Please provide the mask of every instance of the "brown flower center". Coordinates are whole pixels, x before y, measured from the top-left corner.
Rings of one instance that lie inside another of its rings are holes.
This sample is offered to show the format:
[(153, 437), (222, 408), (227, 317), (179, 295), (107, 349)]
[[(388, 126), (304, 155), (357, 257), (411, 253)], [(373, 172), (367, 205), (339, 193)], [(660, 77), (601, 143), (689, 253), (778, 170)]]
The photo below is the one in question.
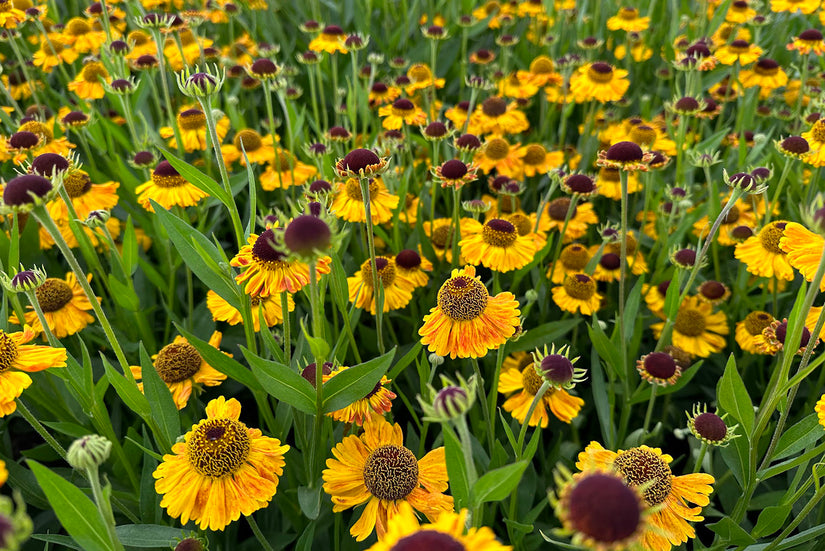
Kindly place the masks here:
[(659, 455), (647, 449), (639, 448), (634, 448), (629, 450), (619, 453), (614, 461), (614, 466), (624, 477), (628, 485), (637, 487), (647, 483), (651, 484), (643, 492), (643, 496), (646, 502), (651, 506), (663, 503), (670, 493), (672, 486), (672, 472), (669, 466)]
[(90, 190), (92, 185), (91, 179), (86, 173), (79, 171), (73, 171), (64, 178), (64, 186), (70, 198), (74, 198), (82, 196)]
[(515, 226), (509, 221), (502, 219), (492, 219), (484, 224), (482, 231), (482, 237), (485, 243), (498, 247), (506, 248), (512, 245), (518, 239), (518, 234), (515, 230)]
[[(378, 276), (381, 281), (384, 288), (386, 288), (392, 284), (396, 277), (396, 268), (395, 263), (391, 258), (380, 256), (376, 258), (376, 267), (378, 271)], [(362, 276), (362, 281), (367, 285), (373, 287), (372, 271), (371, 260), (367, 259), (361, 266)]]
[(45, 141), (51, 141), (54, 135), (52, 129), (44, 123), (32, 120), (23, 124), (19, 127), (18, 132), (24, 131), (33, 133), (44, 137)]
[[(564, 197), (553, 200), (548, 204), (547, 211), (551, 218), (556, 221), (562, 222), (567, 218), (567, 214), (571, 204), (571, 199)], [(570, 219), (575, 218), (577, 211), (577, 207), (575, 207), (570, 215)]]
[(458, 541), (450, 535), (446, 533), (433, 530), (420, 530), (398, 540), (388, 551), (417, 551), (421, 550), (440, 551), (467, 551), (465, 545)]
[(592, 81), (600, 84), (609, 83), (613, 78), (613, 69), (609, 64), (602, 62), (594, 62), (587, 71), (588, 78)]
[(437, 301), (438, 305), (447, 316), (456, 321), (468, 321), (477, 318), (484, 312), (489, 298), (489, 294), (485, 286), (477, 279), (467, 276), (458, 276), (447, 280), (438, 292)]
[(67, 23), (66, 28), (66, 34), (73, 36), (79, 36), (84, 35), (91, 32), (92, 28), (87, 21), (81, 18), (73, 18)]
[(233, 145), (240, 151), (243, 145), (243, 149), (247, 152), (252, 152), (261, 148), (262, 144), (262, 138), (256, 131), (249, 129), (245, 129), (238, 132), (233, 139)]
[(498, 117), (506, 113), (507, 109), (507, 105), (504, 99), (497, 97), (492, 97), (487, 99), (483, 102), (481, 107), (484, 114), (489, 117), (494, 118)]
[(101, 62), (92, 62), (85, 65), (84, 66), (81, 72), (82, 79), (89, 83), (98, 83), (101, 78), (106, 78), (110, 75)]
[(507, 216), (507, 220), (514, 225), (519, 235), (524, 236), (532, 233), (533, 226), (529, 217), (521, 213), (514, 213)]
[(267, 268), (273, 268), (280, 267), (286, 264), (283, 260), (286, 256), (275, 248), (274, 231), (271, 229), (267, 229), (257, 238), (252, 248), (252, 255), (258, 262), (263, 264)]
[(16, 359), (18, 355), (18, 349), (16, 344), (8, 334), (3, 331), (0, 331), (0, 374), (1, 374), (9, 370)]
[(522, 382), (524, 390), (531, 395), (535, 396), (542, 385), (542, 378), (538, 375), (532, 361), (522, 370)]
[[(356, 201), (363, 202), (363, 196), (360, 184), (358, 180), (352, 178), (347, 180), (345, 187), (345, 192), (349, 198)], [(374, 199), (379, 191), (379, 187), (378, 182), (374, 179), (370, 179), (369, 184), (369, 193), (370, 199)]]
[(723, 224), (730, 225), (737, 223), (740, 217), (740, 209), (735, 205), (733, 205), (727, 214), (723, 221)]
[(485, 154), (490, 160), (497, 161), (505, 159), (508, 155), (510, 150), (510, 146), (508, 142), (502, 138), (493, 138), (486, 143), (485, 148)]
[(640, 124), (633, 127), (630, 132), (630, 140), (641, 145), (650, 145), (654, 143), (656, 139), (656, 133), (654, 129), (649, 126)]
[(54, 312), (59, 310), (69, 303), (73, 297), (73, 293), (71, 288), (65, 281), (55, 278), (48, 278), (43, 284), (35, 290), (36, 297), (40, 306), (44, 312)]
[(553, 72), (555, 67), (553, 61), (549, 57), (543, 56), (539, 56), (532, 61), (529, 68), (531, 73), (536, 74), (548, 74)]
[(452, 229), (450, 224), (443, 224), (433, 229), (431, 240), (433, 245), (444, 250), (452, 244)]
[(706, 320), (701, 311), (693, 308), (682, 308), (678, 311), (674, 325), (674, 329), (681, 334), (691, 337), (698, 337), (704, 333), (706, 326)]
[(169, 384), (180, 382), (192, 377), (199, 369), (202, 363), (202, 358), (195, 348), (190, 343), (172, 343), (162, 348), (155, 359), (154, 364), (156, 370), (163, 381)]
[(384, 500), (393, 501), (406, 498), (418, 485), (419, 468), (417, 459), (411, 451), (402, 446), (387, 444), (378, 447), (371, 452), (364, 465), (363, 476), (364, 483), (368, 491), (374, 496)]
[(204, 113), (199, 109), (189, 109), (178, 114), (177, 119), (178, 126), (183, 130), (192, 131), (200, 130), (206, 128), (206, 118)]
[(523, 160), (526, 165), (538, 166), (544, 163), (547, 155), (546, 149), (541, 144), (532, 144), (527, 147)]
[(813, 137), (815, 141), (821, 143), (825, 143), (825, 119), (820, 119), (814, 123), (811, 131)]
[(212, 478), (219, 478), (236, 473), (242, 466), (248, 457), (250, 450), (250, 439), (246, 425), (238, 421), (222, 418), (202, 420), (196, 427), (187, 443), (189, 460), (193, 468), (201, 475)]
[(747, 315), (744, 321), (744, 326), (748, 333), (753, 336), (761, 335), (763, 330), (771, 324), (774, 320), (773, 316), (764, 311), (754, 311)]
[(580, 271), (585, 268), (590, 259), (589, 253), (585, 247), (579, 244), (573, 244), (564, 248), (561, 253), (560, 259), (564, 268), (570, 271)]
[(772, 253), (784, 255), (786, 254), (780, 247), (780, 241), (784, 233), (785, 223), (783, 222), (774, 222), (765, 227), (760, 231), (759, 236), (760, 241), (764, 249)]
[(620, 10), (618, 15), (622, 19), (628, 21), (632, 21), (638, 18), (639, 14), (638, 10), (634, 8), (629, 8), (625, 7)]
[(592, 298), (596, 291), (596, 284), (594, 280), (585, 274), (576, 274), (571, 276), (567, 276), (563, 284), (565, 292), (571, 297), (578, 300), (586, 301)]

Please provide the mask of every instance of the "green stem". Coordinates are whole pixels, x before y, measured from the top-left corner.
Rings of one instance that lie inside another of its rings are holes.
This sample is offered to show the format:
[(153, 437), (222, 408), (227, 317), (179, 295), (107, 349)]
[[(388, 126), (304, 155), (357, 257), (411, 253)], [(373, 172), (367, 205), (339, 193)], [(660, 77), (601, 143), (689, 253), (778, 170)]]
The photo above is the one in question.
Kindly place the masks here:
[[(34, 290), (32, 290), (25, 293), (29, 301), (37, 315), (50, 346), (54, 348), (63, 348), (62, 344), (59, 341), (54, 335), (49, 327)], [(21, 326), (24, 321), (20, 318)]]
[[(165, 56), (163, 49), (165, 41), (159, 30), (155, 29), (152, 34), (156, 44), (157, 48), (158, 67), (161, 78), (162, 89), (164, 98), (164, 104), (167, 111), (167, 116), (175, 138), (178, 153), (181, 158), (184, 154), (182, 135), (177, 123), (175, 112), (172, 107), (166, 71)], [(209, 120), (209, 115), (204, 108), (204, 113)], [(222, 159), (218, 161), (222, 163)]]
[[(460, 217), (460, 189), (456, 186), (453, 191), (453, 202), (452, 225), (450, 234), (452, 241), (452, 267), (456, 269), (459, 265), (460, 252), (459, 251), (459, 242), (461, 238)], [(434, 180), (433, 183), (434, 189), (437, 185)]]
[(113, 550), (123, 550), (123, 546), (118, 537), (115, 530), (115, 521), (110, 502), (105, 497), (100, 482), (98, 467), (85, 469), (92, 491), (93, 496), (107, 531)]
[(764, 549), (764, 551), (774, 551), (784, 539), (796, 529), (796, 528), (819, 503), (825, 495), (825, 485), (822, 485), (816, 492), (813, 497), (794, 518), (785, 530)]
[[(550, 385), (545, 379), (535, 395), (524, 420), (522, 424), (517, 443), (516, 458), (519, 461), (522, 457), (524, 441), (526, 436), (527, 428), (532, 417), (534, 411), (543, 398), (543, 397)], [(540, 424), (535, 428), (540, 429)]]
[(67, 452), (49, 433), (26, 406), (20, 398), (16, 398), (17, 410), (32, 427), (47, 443), (65, 462), (67, 456)]
[(701, 471), (703, 461), (706, 453), (710, 445), (707, 442), (703, 441), (697, 457), (693, 471), (693, 473), (697, 473)]
[(658, 385), (654, 384), (651, 387), (651, 393), (646, 412), (643, 425), (643, 436), (648, 434), (648, 429), (652, 415), (654, 407), (657, 391)]
[(256, 538), (259, 542), (262, 547), (261, 548), (265, 551), (274, 551), (272, 546), (264, 536), (259, 527), (257, 523), (252, 515), (245, 515), (245, 519), (246, 518)]
[(288, 305), (288, 292), (285, 290), (280, 293), (283, 323), (283, 343), (284, 361), (287, 366), (291, 366), (291, 332), (290, 319)]
[[(484, 393), (484, 381), (477, 358), (471, 358), (471, 360), (476, 378), (476, 390), (478, 395), (479, 401), (483, 404), (486, 397)], [(495, 438), (495, 431), (490, 413), (482, 404), (482, 412), (485, 423), (487, 427), (488, 439), (487, 445), (492, 456)]]

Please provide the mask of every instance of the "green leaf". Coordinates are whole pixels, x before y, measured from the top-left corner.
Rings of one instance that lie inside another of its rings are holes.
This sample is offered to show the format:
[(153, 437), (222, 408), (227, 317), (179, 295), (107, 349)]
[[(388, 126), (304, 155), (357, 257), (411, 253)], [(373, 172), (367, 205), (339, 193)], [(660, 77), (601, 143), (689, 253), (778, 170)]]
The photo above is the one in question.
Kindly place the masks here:
[(151, 417), (151, 409), (147, 400), (143, 393), (139, 390), (138, 386), (119, 373), (109, 362), (105, 357), (101, 355), (102, 362), (109, 381), (123, 402), (134, 412), (144, 419)]
[(170, 548), (175, 542), (176, 538), (180, 539), (184, 532), (182, 529), (173, 527), (153, 524), (133, 524), (117, 526), (116, 531), (118, 537), (127, 547), (146, 548)]
[(127, 277), (131, 277), (134, 273), (137, 266), (138, 248), (132, 217), (127, 218), (123, 235), (122, 250), (121, 255)]
[(615, 427), (611, 419), (610, 403), (601, 362), (594, 350), (591, 354), (591, 369), (590, 371), (592, 383), (591, 387), (593, 400), (595, 406), (603, 441), (608, 443), (612, 443), (614, 439)]
[(179, 413), (175, 404), (170, 390), (161, 379), (141, 341), (140, 346), (140, 359), (145, 396), (150, 406), (152, 418), (156, 422), (157, 428), (155, 435), (160, 451), (170, 453), (172, 445), (180, 434), (180, 424)]
[(176, 252), (197, 277), (210, 289), (226, 300), (233, 308), (241, 309), (237, 285), (231, 285), (221, 274), (221, 270), (218, 263), (222, 261), (220, 252), (206, 237), (190, 225), (156, 203), (152, 200), (152, 205), (159, 220), (167, 232)]
[(758, 518), (757, 523), (752, 532), (753, 538), (758, 538), (770, 535), (782, 528), (792, 509), (792, 504), (783, 504), (785, 505), (769, 506), (763, 509)]
[(803, 450), (816, 442), (825, 435), (825, 433), (819, 423), (816, 413), (812, 413), (800, 421), (792, 425), (781, 435), (771, 459), (776, 460), (783, 459)]
[(446, 468), (447, 468), (450, 491), (455, 500), (455, 504), (457, 508), (466, 507), (469, 503), (470, 490), (463, 449), (461, 444), (458, 438), (448, 424), (444, 423), (442, 426), (442, 433), (444, 440)]
[(312, 336), (307, 330), (303, 318), (300, 323), (302, 332), (310, 348), (311, 353), (314, 358), (329, 358), (331, 350), (329, 344), (326, 340)]
[(132, 287), (127, 284), (120, 281), (115, 277), (111, 277), (107, 280), (112, 291), (112, 296), (116, 303), (127, 311), (136, 312), (138, 311), (140, 306), (138, 297)]
[(243, 385), (253, 391), (263, 391), (263, 388), (251, 371), (231, 357), (217, 349), (206, 341), (197, 337), (179, 324), (175, 322), (175, 326), (178, 331), (198, 352), (205, 361), (217, 370)]
[(737, 420), (743, 427), (745, 435), (750, 438), (755, 423), (755, 415), (752, 403), (744, 383), (737, 369), (734, 355), (730, 354), (724, 373), (717, 386), (717, 397), (721, 408)]
[(321, 487), (320, 485), (315, 488), (310, 488), (306, 486), (299, 487), (297, 492), (299, 505), (302, 511), (307, 518), (314, 520), (318, 518), (320, 512), (321, 500)]
[(75, 542), (71, 537), (57, 534), (33, 534), (31, 538), (45, 542), (58, 544), (69, 549), (80, 551), (84, 551), (84, 549)]
[(364, 397), (373, 390), (389, 367), (395, 354), (395, 347), (383, 355), (343, 371), (331, 378), (324, 386), (323, 404), (325, 413), (343, 408)]
[[(740, 437), (731, 440), (729, 445), (720, 449), (720, 453), (724, 462), (731, 471), (739, 484), (741, 489), (745, 487), (749, 473), (750, 466), (749, 447), (747, 438)], [(760, 479), (765, 480), (765, 476), (760, 475)]]
[(599, 324), (599, 320), (594, 317), (593, 323), (588, 326), (588, 334), (591, 342), (600, 359), (604, 361), (609, 370), (623, 381), (627, 376), (621, 365), (621, 357), (613, 344)]
[(521, 479), (522, 475), (528, 464), (528, 461), (523, 460), (516, 463), (511, 464), (488, 472), (479, 478), (472, 489), (473, 501), (477, 504), (494, 501), (499, 501), (505, 499), (516, 487)]
[[(677, 392), (689, 384), (692, 379), (696, 376), (704, 360), (700, 360), (687, 369), (683, 370), (682, 375), (675, 384), (657, 388), (657, 397), (659, 397)], [(651, 385), (645, 384), (640, 392), (634, 392), (630, 399), (630, 404), (645, 403), (649, 402), (651, 391)]]
[(316, 391), (311, 383), (285, 365), (261, 358), (254, 354), (244, 347), (240, 347), (242, 352), (250, 365), (253, 373), (264, 390), (277, 399), (287, 403), (299, 410), (309, 414), (315, 414), (315, 405)]
[(746, 545), (755, 543), (755, 539), (730, 518), (726, 516), (716, 523), (707, 525), (708, 528), (717, 534), (722, 538), (723, 543), (731, 545)]
[(81, 490), (46, 467), (30, 459), (28, 464), (44, 492), (51, 507), (61, 524), (84, 551), (111, 551), (112, 543), (109, 539), (105, 525), (95, 505)]
[(163, 154), (171, 165), (173, 166), (184, 179), (198, 188), (219, 200), (228, 207), (231, 198), (227, 197), (227, 193), (219, 183), (190, 164), (175, 156), (172, 152), (165, 148), (161, 148)]
[(388, 378), (391, 380), (395, 379), (409, 364), (413, 362), (420, 352), (423, 346), (420, 341), (416, 341), (415, 343), (405, 355), (394, 365), (388, 374)]

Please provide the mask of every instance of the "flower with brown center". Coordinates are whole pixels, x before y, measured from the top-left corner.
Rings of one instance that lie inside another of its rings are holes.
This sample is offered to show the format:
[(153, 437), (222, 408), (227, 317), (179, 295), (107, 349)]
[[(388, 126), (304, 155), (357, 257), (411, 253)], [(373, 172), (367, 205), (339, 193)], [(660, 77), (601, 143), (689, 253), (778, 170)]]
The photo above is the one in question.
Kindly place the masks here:
[(492, 218), (483, 224), (470, 219), (462, 228), (462, 239), (459, 243), (462, 257), (468, 262), (474, 265), (482, 265), (498, 272), (506, 272), (524, 267), (532, 260), (536, 252), (535, 241), (529, 235), (520, 235), (513, 223), (506, 219), (500, 218)]
[(662, 352), (653, 352), (643, 356), (637, 361), (636, 366), (638, 372), (643, 379), (652, 384), (663, 386), (669, 386), (675, 384), (681, 376), (681, 369), (676, 363), (673, 357), (666, 353)]
[[(412, 298), (412, 291), (414, 287), (410, 281), (404, 278), (398, 278), (394, 259), (390, 257), (378, 256), (375, 260), (378, 279), (384, 293), (383, 312), (405, 308)], [(371, 259), (367, 259), (352, 277), (347, 278), (349, 299), (356, 307), (369, 310), (371, 314), (376, 315), (376, 292), (373, 286), (373, 272)]]
[(722, 417), (715, 413), (708, 412), (706, 404), (701, 409), (698, 404), (693, 406), (693, 411), (692, 415), (686, 412), (688, 419), (688, 427), (693, 435), (704, 444), (723, 447), (727, 445), (732, 439), (737, 437), (736, 431), (737, 425), (728, 427)]
[(557, 306), (564, 311), (573, 313), (580, 312), (584, 315), (590, 315), (599, 309), (602, 297), (597, 292), (596, 281), (588, 275), (581, 273), (566, 276), (562, 285), (551, 289), (552, 297)]

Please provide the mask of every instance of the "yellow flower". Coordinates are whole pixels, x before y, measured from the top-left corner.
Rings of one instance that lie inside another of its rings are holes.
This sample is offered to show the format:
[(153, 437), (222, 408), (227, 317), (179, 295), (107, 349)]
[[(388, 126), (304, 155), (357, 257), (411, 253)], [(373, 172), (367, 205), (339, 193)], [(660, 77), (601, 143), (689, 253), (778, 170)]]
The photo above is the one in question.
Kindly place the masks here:
[(825, 166), (825, 120), (819, 119), (813, 124), (811, 129), (800, 136), (807, 140), (810, 148), (809, 153), (804, 156), (803, 160), (807, 163), (815, 167)]
[[(252, 316), (253, 326), (256, 333), (260, 331), (259, 307), (263, 310), (265, 324), (269, 327), (282, 323), (282, 305), (280, 293), (265, 297), (251, 296)], [(244, 323), (240, 312), (214, 291), (208, 290), (206, 302), (214, 321), (223, 321), (233, 325)], [(295, 306), (292, 296), (287, 294), (288, 311), (293, 312)]]
[(10, 333), (0, 330), (0, 417), (13, 413), (16, 409), (16, 399), (32, 384), (32, 380), (26, 373), (41, 371), (53, 367), (65, 367), (67, 355), (66, 349), (27, 344), (38, 335), (30, 326), (26, 325), (21, 332)]
[[(533, 400), (542, 384), (542, 379), (535, 370), (533, 357), (524, 352), (518, 352), (504, 360), (497, 391), (505, 395), (513, 393), (503, 404), (504, 410), (511, 413), (514, 418), (523, 424)], [(528, 422), (528, 426), (535, 426), (539, 425), (543, 428), (547, 427), (549, 420), (548, 409), (559, 420), (568, 424), (577, 416), (584, 404), (584, 400), (570, 394), (563, 388), (555, 388), (551, 386), (547, 389)]]
[[(779, 243), (780, 248), (787, 254), (787, 261), (802, 274), (807, 281), (812, 281), (819, 265), (825, 243), (822, 236), (814, 233), (798, 223), (791, 222), (786, 225)], [(825, 277), (820, 284), (820, 290), (825, 291)]]
[(825, 427), (825, 394), (823, 394), (819, 401), (816, 403), (815, 410), (817, 414), (819, 424)]
[[(244, 286), (245, 293), (251, 296), (265, 297), (287, 291), (294, 294), (310, 282), (309, 265), (299, 261), (287, 262), (284, 255), (273, 247), (275, 235), (273, 229), (267, 229), (259, 235), (251, 233), (247, 242), (229, 263), (243, 270), (235, 278), (237, 283)], [(330, 272), (330, 257), (322, 257), (317, 263), (317, 277)]]
[(100, 99), (104, 97), (105, 91), (101, 81), (104, 80), (108, 82), (110, 80), (109, 73), (101, 62), (96, 61), (92, 61), (85, 64), (73, 81), (68, 84), (68, 89), (74, 92), (81, 98), (89, 100), (92, 99)]
[(327, 25), (309, 44), (309, 50), (317, 52), (325, 52), (332, 54), (339, 52), (346, 54), (347, 50), (344, 46), (344, 42), (346, 38), (344, 31), (338, 25)]
[(523, 174), (523, 163), (519, 155), (519, 149), (520, 144), (510, 144), (505, 138), (498, 136), (487, 138), (483, 146), (478, 149), (474, 156), (473, 162), (477, 165), (485, 172), (489, 173), (495, 169), (498, 174), (516, 179), (520, 179)]
[(17, 27), (19, 23), (23, 22), (26, 17), (25, 13), (21, 10), (16, 8), (11, 0), (0, 0), (0, 28), (9, 29), (13, 29)]
[(774, 221), (762, 228), (759, 233), (736, 245), (734, 254), (737, 259), (746, 264), (747, 271), (760, 277), (770, 278), (775, 277), (782, 280), (792, 281), (794, 277), (793, 270), (785, 252), (780, 246), (787, 223), (786, 221)]
[(259, 429), (249, 428), (239, 420), (242, 405), (234, 398), (227, 400), (222, 396), (209, 402), (206, 408), (207, 418), (200, 421), (184, 436), (184, 441), (173, 445), (171, 454), (164, 455), (162, 462), (153, 473), (156, 492), (163, 496), (160, 504), (172, 518), (179, 518), (182, 525), (194, 520), (201, 529), (222, 530), (242, 514), (247, 516), (267, 506), (276, 493), (280, 476), (283, 474), (284, 454), (291, 448), (276, 439), (264, 436)]
[(386, 105), (379, 108), (379, 116), (383, 118), (382, 124), (383, 128), (390, 130), (396, 130), (401, 129), (404, 124), (416, 126), (421, 125), (426, 122), (427, 118), (423, 110), (418, 107), (411, 101), (405, 98), (399, 98), (390, 105)]
[(791, 43), (785, 47), (791, 51), (796, 51), (803, 55), (812, 53), (816, 55), (822, 55), (825, 50), (825, 44), (822, 33), (818, 30), (814, 29), (809, 29), (802, 32), (798, 37), (794, 37)]
[[(451, 263), (453, 258), (452, 253), (453, 234), (451, 218), (436, 218), (432, 223), (427, 220), (422, 223), (422, 229), (429, 238), (437, 259), (446, 259), (446, 261)], [(473, 219), (469, 218), (460, 218), (459, 225), (463, 235), (463, 228)]]
[(469, 263), (475, 265), (481, 264), (497, 272), (506, 272), (519, 269), (525, 266), (533, 260), (536, 250), (535, 242), (530, 235), (520, 235), (513, 223), (505, 219), (497, 218), (492, 218), (482, 224), (475, 220), (469, 220), (462, 228), (462, 239), (459, 243), (462, 257)]
[[(380, 380), (367, 395), (345, 407), (327, 414), (335, 420), (360, 426), (373, 416), (381, 416), (391, 411), (392, 401), (397, 395), (386, 387), (392, 381), (383, 375)], [(321, 376), (324, 383), (350, 368), (346, 366), (341, 366), (327, 374)]]
[(771, 0), (770, 7), (771, 11), (776, 12), (787, 12), (794, 13), (798, 11), (804, 14), (810, 14), (817, 10), (820, 5), (820, 0)]
[(570, 91), (578, 103), (593, 100), (603, 103), (620, 100), (628, 90), (630, 83), (626, 78), (628, 74), (627, 70), (613, 68), (610, 64), (603, 62), (595, 62), (582, 67), (571, 76), (570, 83)]
[[(726, 343), (724, 336), (729, 333), (726, 315), (722, 312), (712, 313), (712, 305), (701, 301), (696, 297), (687, 297), (679, 307), (673, 326), (672, 339), (672, 344), (690, 354), (704, 358), (723, 349)], [(651, 325), (655, 337), (659, 338), (664, 326), (664, 322)]]
[[(58, 278), (49, 278), (39, 287), (34, 291), (49, 329), (59, 339), (79, 332), (89, 324), (94, 322), (94, 317), (89, 313), (92, 309), (92, 305), (88, 299), (73, 272), (68, 272), (64, 281)], [(37, 315), (32, 306), (28, 306), (24, 316), (24, 322), (37, 335), (43, 332), (43, 328)], [(16, 314), (12, 314), (9, 319), (10, 323), (22, 325)], [(86, 277), (91, 281), (91, 273)]]
[[(398, 277), (394, 259), (378, 255), (376, 259), (376, 267), (378, 271), (378, 278), (384, 293), (383, 312), (405, 308), (412, 298), (413, 285), (406, 279)], [(376, 298), (372, 275), (371, 259), (367, 259), (352, 277), (347, 278), (349, 301), (355, 304), (358, 308), (368, 309), (373, 316), (376, 312)]]
[(167, 210), (175, 206), (187, 207), (196, 205), (202, 199), (208, 196), (206, 192), (185, 180), (168, 161), (161, 161), (152, 172), (150, 181), (135, 187), (136, 198), (143, 208), (150, 212), (155, 212), (149, 200), (153, 200)]
[(68, 21), (65, 25), (63, 33), (63, 42), (72, 47), (77, 53), (93, 53), (99, 50), (102, 45), (107, 41), (106, 33), (101, 29), (95, 30), (93, 22), (81, 17), (74, 17)]
[(766, 58), (762, 58), (749, 70), (743, 70), (740, 74), (740, 81), (743, 87), (747, 88), (759, 86), (760, 90), (760, 98), (767, 98), (773, 90), (787, 85), (788, 81), (787, 75), (777, 62), (771, 59)]
[(762, 331), (769, 326), (775, 321), (773, 316), (766, 312), (762, 311), (753, 311), (747, 315), (745, 319), (737, 323), (735, 329), (735, 339), (737, 343), (743, 350), (752, 354), (767, 354), (759, 345), (763, 342)]
[[(225, 163), (228, 166), (239, 160), (242, 166), (246, 166), (246, 162), (244, 158), (244, 151), (247, 159), (251, 162), (261, 164), (274, 162), (276, 158), (276, 154), (272, 135), (261, 136), (259, 133), (251, 129), (244, 129), (237, 132), (231, 144), (226, 144), (221, 146), (222, 155)], [(287, 172), (291, 169), (295, 169), (298, 167), (286, 167)]]
[[(171, 344), (164, 346), (157, 354), (152, 356), (153, 364), (159, 376), (168, 387), (178, 409), (183, 409), (187, 404), (193, 389), (200, 391), (200, 385), (211, 386), (217, 386), (226, 379), (226, 375), (218, 371), (206, 362), (194, 347), (182, 336), (178, 335)], [(215, 331), (210, 338), (209, 344), (215, 348), (219, 348), (222, 337), (221, 332)], [(136, 380), (142, 379), (142, 366), (131, 366), (132, 373)], [(143, 384), (139, 383), (139, 388), (143, 391)]]
[(648, 29), (650, 24), (650, 17), (640, 17), (638, 9), (630, 7), (622, 7), (616, 15), (608, 19), (607, 24), (607, 28), (612, 31), (621, 30), (629, 32), (640, 32)]
[(714, 54), (721, 64), (732, 65), (737, 62), (744, 66), (757, 60), (762, 53), (762, 49), (755, 45), (749, 43), (745, 40), (741, 39), (737, 39), (728, 44), (722, 46), (717, 49)]
[(519, 323), (518, 303), (512, 293), (504, 292), (492, 297), (476, 275), (474, 267), (469, 265), (461, 269), (454, 269), (450, 278), (443, 284), (438, 293), (436, 306), (423, 318), (424, 324), (419, 330), (422, 344), (427, 345), (430, 351), (442, 356), (450, 355), (451, 358), (482, 357), (491, 349), (496, 350), (511, 337)]
[(426, 272), (432, 272), (433, 266), (431, 262), (417, 253), (415, 250), (407, 249), (399, 252), (395, 257), (395, 262), (397, 277), (405, 280), (410, 284), (413, 289), (420, 287), (425, 287), (429, 281), (429, 277)]
[(314, 166), (308, 165), (299, 161), (287, 151), (280, 148), (276, 148), (275, 157), (267, 166), (266, 171), (261, 175), (260, 180), (262, 189), (269, 191), (276, 189), (286, 189), (292, 186), (299, 186), (303, 185), (318, 172)]
[(516, 101), (509, 104), (501, 97), (490, 97), (478, 105), (470, 117), (468, 128), (469, 133), (477, 135), (493, 134), (497, 135), (512, 134), (519, 134), (529, 129), (529, 123), (524, 113), (519, 110)]
[(389, 519), (384, 537), (367, 551), (393, 551), (403, 545), (405, 549), (425, 549), (438, 550), (457, 549), (477, 551), (511, 551), (513, 547), (500, 544), (496, 539), (493, 531), (489, 527), (467, 528), (468, 512), (465, 508), (457, 513), (450, 511), (442, 511), (433, 523), (421, 525), (411, 505), (404, 501), (398, 504), (396, 513)]
[(566, 276), (563, 285), (551, 289), (553, 301), (564, 311), (573, 313), (580, 312), (584, 315), (591, 315), (600, 308), (602, 296), (597, 293), (596, 281), (588, 275), (581, 273)]
[(51, 33), (48, 40), (43, 39), (39, 50), (33, 54), (32, 63), (47, 73), (51, 72), (53, 68), (64, 62), (70, 64), (74, 62), (79, 56), (77, 52), (71, 47), (67, 47), (63, 44), (61, 35), (55, 33)]
[(749, 2), (736, 1), (738, 2), (732, 2), (725, 16), (725, 21), (729, 23), (736, 24), (747, 23), (757, 15), (757, 12), (751, 7)]
[[(330, 209), (335, 216), (349, 222), (362, 223), (366, 221), (366, 211), (361, 186), (358, 180), (354, 178), (349, 178), (344, 182), (336, 182), (335, 187), (335, 193)], [(392, 220), (394, 210), (398, 207), (399, 197), (390, 193), (380, 177), (369, 179), (368, 187), (369, 191), (372, 224), (382, 224)]]
[[(656, 507), (648, 519), (649, 525), (642, 536), (641, 543), (646, 551), (667, 551), (695, 536), (695, 530), (688, 522), (702, 521), (701, 508), (708, 505), (714, 479), (711, 475), (702, 473), (674, 476), (670, 467), (672, 456), (662, 453), (661, 449), (642, 446), (616, 452), (604, 449), (598, 442), (592, 441), (578, 457), (576, 467), (581, 470), (593, 468), (604, 471), (614, 471), (623, 476), (626, 484), (641, 490), (644, 501), (649, 507)], [(695, 503), (699, 507), (688, 507), (687, 502)]]
[(565, 231), (563, 242), (569, 242), (581, 238), (586, 234), (589, 227), (598, 224), (599, 220), (591, 203), (578, 203), (570, 214), (565, 230), (565, 224), (571, 205), (571, 198), (561, 197), (549, 202), (539, 221), (539, 230), (546, 232), (554, 231), (558, 232)]
[(327, 469), (323, 470), (324, 491), (330, 495), (335, 513), (366, 503), (358, 521), (350, 528), (350, 533), (358, 542), (366, 539), (374, 530), (379, 538), (384, 538), (390, 520), (397, 514), (400, 503), (405, 502), (434, 521), (441, 512), (453, 510), (453, 498), (442, 494), (448, 487), (444, 447), (437, 448), (418, 460), (413, 453), (403, 445), (403, 435), (400, 425), (388, 423), (383, 417), (373, 416), (364, 423), (364, 431), (360, 436), (352, 435), (346, 437), (332, 449), (333, 458), (326, 459)]
[[(183, 147), (186, 152), (207, 151), (207, 132), (206, 117), (200, 107), (181, 109), (176, 118), (176, 123), (180, 132), (183, 143)], [(221, 116), (215, 123), (218, 139), (222, 141), (227, 134), (230, 122), (227, 116)], [(167, 139), (170, 148), (177, 149), (177, 144), (172, 127), (160, 127), (159, 133), (162, 138)]]

